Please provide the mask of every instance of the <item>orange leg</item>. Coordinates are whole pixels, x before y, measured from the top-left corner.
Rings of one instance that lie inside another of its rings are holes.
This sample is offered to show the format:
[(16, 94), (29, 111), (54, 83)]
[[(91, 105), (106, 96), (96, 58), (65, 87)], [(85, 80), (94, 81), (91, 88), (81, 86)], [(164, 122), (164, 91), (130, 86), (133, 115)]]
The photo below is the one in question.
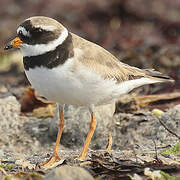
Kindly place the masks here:
[(77, 159), (78, 160), (83, 161), (85, 159), (87, 151), (89, 145), (95, 130), (97, 122), (96, 123), (96, 119), (94, 114), (92, 111), (91, 116), (91, 121), (89, 130), (85, 143), (82, 151), (80, 155)]
[[(65, 125), (64, 115), (63, 108), (64, 107), (60, 108), (59, 118), (60, 117), (59, 129), (56, 141), (56, 143), (53, 154), (52, 155), (48, 160), (41, 163), (40, 162), (40, 166), (50, 166), (57, 161), (61, 159), (58, 154), (58, 152), (61, 136), (63, 131), (64, 123)], [(57, 108), (59, 108), (58, 106)]]

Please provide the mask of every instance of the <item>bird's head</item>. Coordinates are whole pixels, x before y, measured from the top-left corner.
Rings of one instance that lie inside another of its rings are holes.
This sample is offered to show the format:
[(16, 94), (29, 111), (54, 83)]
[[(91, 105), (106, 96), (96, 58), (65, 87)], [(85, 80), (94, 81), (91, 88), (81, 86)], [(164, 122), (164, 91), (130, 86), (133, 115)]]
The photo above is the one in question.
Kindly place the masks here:
[(35, 56), (43, 54), (47, 52), (52, 51), (58, 46), (64, 42), (68, 36), (68, 30), (62, 25), (57, 21), (51, 18), (42, 16), (36, 16), (27, 19), (18, 26), (17, 31), (17, 35), (12, 41), (8, 42), (4, 49), (7, 50), (13, 48), (20, 48), (21, 51), (23, 55), (23, 57), (30, 56)]

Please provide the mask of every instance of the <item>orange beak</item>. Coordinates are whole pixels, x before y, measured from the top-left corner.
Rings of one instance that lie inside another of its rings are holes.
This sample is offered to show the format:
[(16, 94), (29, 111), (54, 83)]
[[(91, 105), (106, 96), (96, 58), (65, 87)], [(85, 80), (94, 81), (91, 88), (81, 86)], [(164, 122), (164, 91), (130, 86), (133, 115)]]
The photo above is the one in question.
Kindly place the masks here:
[(4, 49), (5, 50), (7, 50), (13, 48), (17, 48), (24, 42), (22, 41), (21, 40), (19, 37), (17, 37), (8, 43), (6, 45)]

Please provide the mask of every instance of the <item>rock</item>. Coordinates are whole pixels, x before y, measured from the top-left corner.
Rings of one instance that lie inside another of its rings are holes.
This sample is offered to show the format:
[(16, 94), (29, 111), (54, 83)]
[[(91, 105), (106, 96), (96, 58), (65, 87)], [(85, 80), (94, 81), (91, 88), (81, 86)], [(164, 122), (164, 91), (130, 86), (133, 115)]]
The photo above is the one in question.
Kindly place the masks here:
[(27, 132), (25, 128), (24, 130), (24, 124), (25, 124), (31, 120), (31, 118), (29, 117), (22, 116), (20, 110), (20, 105), (15, 96), (9, 96), (4, 98), (0, 98), (0, 135), (1, 133), (0, 140), (0, 145), (1, 149), (0, 154), (0, 159), (7, 160), (13, 160), (11, 161), (22, 159), (26, 159), (26, 155), (27, 156), (31, 155), (37, 152), (42, 152), (44, 149), (37, 140), (29, 134)]
[[(0, 133), (1, 135), (0, 140), (0, 144), (1, 148), (4, 146), (11, 145), (10, 139), (12, 135), (17, 133), (18, 129), (19, 122), (20, 106), (20, 105), (14, 96), (10, 96), (5, 98), (0, 99), (0, 125), (1, 123), (0, 129)], [(8, 132), (8, 136), (6, 133), (4, 132)]]
[[(174, 132), (179, 135), (180, 135), (180, 104), (178, 105), (177, 105), (171, 109), (170, 109), (165, 113), (164, 114), (161, 118), (161, 121), (169, 128)], [(164, 130), (166, 129), (161, 125), (160, 129), (159, 130), (164, 132), (165, 131), (169, 134), (166, 135), (169, 136), (173, 138), (173, 135), (168, 132), (166, 131), (168, 130)]]
[(93, 180), (94, 178), (84, 169), (80, 167), (76, 167), (70, 166), (64, 165), (66, 166), (62, 166), (58, 168), (57, 168), (50, 173), (46, 176), (44, 176), (46, 177), (42, 179), (45, 180)]
[[(69, 148), (78, 147), (78, 148), (82, 147), (85, 141), (87, 134), (88, 134), (89, 126), (91, 119), (90, 114), (87, 108), (85, 107), (76, 107), (71, 105), (67, 105), (64, 109), (65, 126), (63, 132), (61, 140), (61, 144)], [(113, 125), (113, 116), (115, 109), (115, 103), (114, 103), (106, 105), (95, 107), (95, 114), (97, 121), (97, 126), (94, 135), (92, 139), (92, 145), (91, 147), (96, 149), (101, 148), (105, 148), (106, 142), (107, 144), (108, 135), (111, 130), (111, 128)], [(49, 130), (49, 135), (56, 139), (58, 128), (59, 118), (57, 121), (57, 117), (52, 120)]]
[[(177, 142), (177, 138), (168, 132), (159, 122), (159, 118), (169, 127), (178, 134), (179, 126), (179, 121), (180, 105), (178, 105), (166, 112), (160, 117), (153, 116), (151, 112), (147, 112), (143, 111), (142, 114), (119, 113), (112, 117), (113, 115), (112, 105), (108, 105), (110, 106), (99, 107), (96, 112), (97, 124), (97, 128), (91, 143), (90, 147), (94, 149), (104, 149), (107, 142), (108, 136), (108, 132), (112, 131), (113, 137), (113, 149), (126, 149), (136, 144), (141, 145), (145, 147), (150, 148), (154, 147), (153, 138), (158, 146), (165, 146), (169, 144), (173, 145)], [(66, 106), (65, 111), (65, 119), (66, 123), (62, 137), (61, 144), (71, 149), (82, 148), (84, 142), (88, 132), (90, 120), (90, 116), (88, 110), (82, 107)], [(51, 124), (49, 133), (55, 138), (57, 133), (58, 125), (57, 119), (54, 119)]]
[(0, 99), (0, 115), (1, 121), (7, 121), (11, 119), (15, 114), (19, 114), (20, 112), (20, 105), (14, 96), (10, 96), (5, 98)]
[(154, 150), (155, 144), (154, 146), (154, 142), (156, 143), (157, 147), (165, 147), (169, 145), (173, 145), (177, 143), (178, 142), (178, 138), (173, 135), (166, 130), (161, 124), (159, 121), (159, 119), (169, 128), (174, 132), (179, 135), (180, 123), (180, 105), (176, 105), (176, 106), (171, 109), (170, 109), (161, 116), (153, 116), (151, 112), (149, 112), (143, 111), (142, 113), (130, 114), (120, 113), (115, 115), (114, 118), (116, 122), (116, 126), (114, 127), (113, 134), (113, 149), (125, 149), (132, 148), (132, 145), (136, 147), (140, 150), (145, 148)]

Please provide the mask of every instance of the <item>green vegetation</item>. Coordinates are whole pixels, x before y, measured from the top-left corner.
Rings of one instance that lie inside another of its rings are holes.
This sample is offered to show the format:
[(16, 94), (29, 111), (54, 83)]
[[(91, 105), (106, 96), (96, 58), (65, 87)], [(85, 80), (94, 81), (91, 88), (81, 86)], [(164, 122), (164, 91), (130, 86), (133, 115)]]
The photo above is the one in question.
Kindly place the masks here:
[(169, 148), (167, 148), (161, 152), (162, 154), (169, 155), (180, 155), (180, 140), (177, 144)]

